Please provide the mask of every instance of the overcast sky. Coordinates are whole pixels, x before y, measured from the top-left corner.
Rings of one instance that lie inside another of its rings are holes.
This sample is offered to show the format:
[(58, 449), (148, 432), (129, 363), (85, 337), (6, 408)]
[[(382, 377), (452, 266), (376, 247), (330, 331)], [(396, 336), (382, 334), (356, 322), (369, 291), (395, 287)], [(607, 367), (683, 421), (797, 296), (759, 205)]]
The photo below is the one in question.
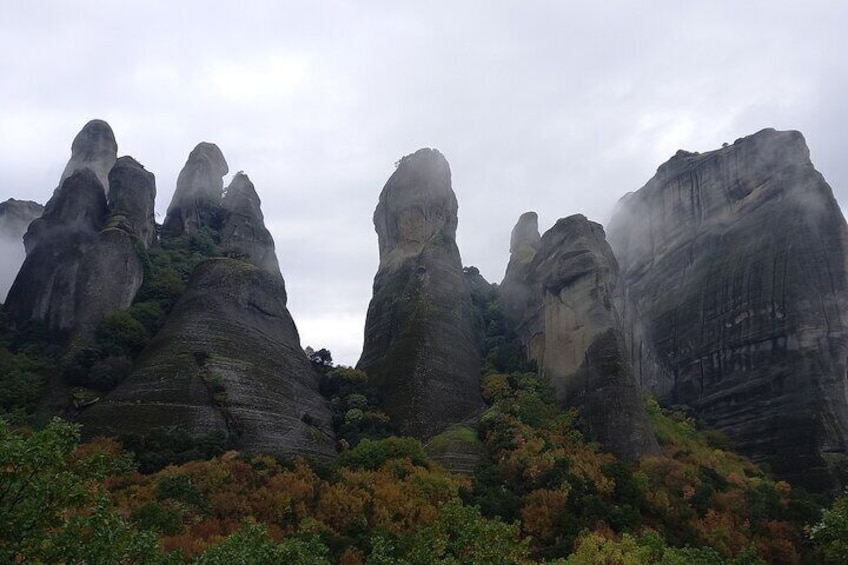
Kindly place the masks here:
[(543, 231), (559, 218), (578, 212), (605, 224), (618, 197), (643, 185), (678, 148), (704, 152), (765, 127), (803, 131), (815, 162), (843, 204), (848, 200), (848, 48), (848, 2), (813, 0), (543, 2), (519, 1), (182, 1), (0, 0), (0, 200), (13, 197), (46, 202), (57, 183), (77, 132), (91, 118), (107, 119), (116, 134), (120, 154), (131, 154), (156, 175), (161, 222), (188, 153), (200, 140), (217, 143), (229, 162), (231, 174), (243, 169), (256, 185), (287, 284), (290, 307), (305, 346), (330, 348), (337, 362), (355, 364), (362, 345), (364, 319), (377, 266), (377, 240), (371, 217), (381, 189), (400, 157), (422, 147), (437, 147), (449, 160), (459, 204), (458, 241), (465, 265), (477, 265), (488, 280), (499, 283), (507, 262), (510, 230), (521, 212), (537, 210)]

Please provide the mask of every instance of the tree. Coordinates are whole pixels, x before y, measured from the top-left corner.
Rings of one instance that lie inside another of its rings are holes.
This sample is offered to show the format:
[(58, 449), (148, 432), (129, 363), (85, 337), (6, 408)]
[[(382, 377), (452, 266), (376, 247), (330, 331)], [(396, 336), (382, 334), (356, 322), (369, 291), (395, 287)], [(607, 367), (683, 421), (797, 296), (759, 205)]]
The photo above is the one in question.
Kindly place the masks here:
[(823, 563), (848, 563), (848, 490), (844, 495), (836, 499), (832, 507), (824, 511), (819, 522), (808, 528), (808, 537), (812, 542)]
[(129, 471), (129, 458), (122, 456), (115, 442), (95, 443), (78, 450), (79, 426), (55, 419), (41, 430), (30, 434), (14, 433), (6, 421), (0, 420), (0, 554), (5, 562), (126, 563), (156, 563), (166, 561), (153, 534), (134, 530), (113, 507), (102, 487), (103, 480), (110, 474)]

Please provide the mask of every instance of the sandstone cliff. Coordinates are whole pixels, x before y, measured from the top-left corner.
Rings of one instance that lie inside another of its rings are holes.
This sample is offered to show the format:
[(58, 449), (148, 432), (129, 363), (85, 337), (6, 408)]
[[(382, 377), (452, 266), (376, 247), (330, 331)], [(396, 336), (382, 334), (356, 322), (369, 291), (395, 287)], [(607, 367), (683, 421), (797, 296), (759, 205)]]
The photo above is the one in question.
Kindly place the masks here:
[(624, 460), (634, 460), (643, 455), (659, 454), (659, 448), (648, 421), (640, 392), (633, 378), (618, 314), (613, 299), (619, 269), (601, 226), (579, 215), (561, 219), (539, 239), (536, 214), (529, 213), (521, 216), (511, 237), (511, 258), (501, 289), (505, 312), (527, 349), (527, 356), (537, 363), (540, 373), (551, 382), (561, 403), (579, 408), (582, 420), (590, 436)]
[(423, 149), (402, 159), (383, 189), (374, 216), (380, 251), (380, 265), (374, 281), (373, 294), (366, 320), (364, 349), (357, 367), (365, 371), (384, 397), (386, 410), (404, 434), (426, 439), (451, 425), (465, 420), (483, 407), (479, 386), (482, 324), (466, 282), (455, 238), (457, 223), (457, 201), (451, 185), (451, 172), (446, 160), (437, 150)]
[(610, 227), (610, 240), (622, 266), (622, 309), (638, 381), (661, 399), (691, 405), (707, 423), (726, 431), (739, 449), (793, 482), (815, 488), (832, 485), (829, 467), (844, 459), (848, 442), (848, 403), (846, 314), (848, 229), (829, 186), (810, 162), (809, 152), (801, 133), (764, 130), (720, 150), (702, 154), (677, 152), (641, 190), (622, 198)]

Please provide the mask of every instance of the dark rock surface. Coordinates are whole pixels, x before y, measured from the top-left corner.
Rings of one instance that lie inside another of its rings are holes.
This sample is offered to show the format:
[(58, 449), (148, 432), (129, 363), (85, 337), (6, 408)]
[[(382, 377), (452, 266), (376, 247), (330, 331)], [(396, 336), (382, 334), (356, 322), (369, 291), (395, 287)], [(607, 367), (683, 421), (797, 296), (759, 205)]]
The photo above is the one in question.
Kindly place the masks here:
[(329, 410), (317, 389), (317, 379), (301, 347), (296, 327), (286, 307), (286, 292), (281, 278), (242, 261), (224, 258), (205, 261), (195, 269), (186, 292), (176, 304), (165, 325), (143, 353), (132, 375), (102, 401), (83, 412), (80, 418), (88, 434), (148, 433), (151, 429), (162, 426), (178, 426), (195, 436), (215, 431), (225, 431), (239, 438), (242, 448), (251, 452), (329, 456), (335, 454)]
[(125, 156), (118, 159), (109, 174), (110, 191), (108, 197), (109, 206), (111, 217), (114, 223), (124, 225), (126, 230), (133, 234), (148, 247), (154, 244), (156, 239), (155, 211), (154, 209), (156, 192), (155, 177), (140, 164), (131, 157)]
[(633, 379), (618, 314), (614, 304), (614, 294), (618, 273), (618, 266), (600, 225), (578, 215), (561, 219), (539, 239), (535, 214), (523, 214), (513, 232), (510, 263), (501, 288), (505, 311), (517, 329), (518, 336), (526, 346), (528, 357), (536, 362), (542, 375), (551, 382), (561, 403), (578, 408), (589, 435), (622, 459), (634, 460), (643, 455), (659, 454), (659, 448), (648, 421), (640, 390)]
[(251, 181), (246, 174), (239, 172), (233, 179), (227, 189), (222, 205), (224, 220), (220, 233), (222, 251), (229, 256), (237, 257), (259, 267), (272, 274), (281, 277), (273, 239), (265, 225), (260, 200)]
[(213, 143), (201, 142), (191, 152), (178, 177), (176, 189), (169, 207), (163, 226), (163, 234), (174, 237), (195, 231), (204, 226), (215, 226), (220, 209), (223, 192), (223, 177), (229, 170), (226, 160), (218, 147)]
[(451, 185), (451, 173), (447, 161), (437, 150), (423, 149), (403, 158), (383, 189), (374, 216), (380, 251), (380, 265), (374, 281), (374, 290), (366, 320), (364, 348), (357, 367), (367, 372), (370, 380), (383, 394), (386, 410), (403, 433), (427, 439), (453, 424), (464, 421), (483, 407), (479, 384), (483, 327), (466, 282), (455, 238), (457, 223), (457, 201)]
[(72, 155), (61, 176), (59, 187), (69, 177), (76, 172), (86, 168), (94, 173), (108, 195), (109, 189), (109, 172), (117, 160), (117, 143), (113, 132), (108, 123), (102, 120), (95, 119), (88, 122), (76, 136), (72, 144)]
[[(97, 326), (104, 317), (116, 310), (129, 307), (143, 280), (142, 265), (135, 248), (136, 237), (148, 243), (154, 240), (153, 203), (155, 196), (154, 177), (130, 157), (114, 159), (117, 147), (111, 128), (104, 121), (92, 120), (77, 135), (72, 146), (72, 156), (62, 176), (62, 182), (44, 208), (43, 215), (31, 222), (23, 239), (27, 255), (9, 292), (6, 303), (7, 310), (13, 322), (22, 323), (31, 320), (43, 320), (51, 331), (69, 333), (71, 348), (90, 343)], [(112, 182), (115, 188), (108, 195), (106, 190)]]
[(690, 405), (708, 424), (726, 431), (738, 449), (792, 482), (818, 490), (834, 487), (832, 466), (844, 459), (848, 442), (847, 322), (848, 270), (846, 260), (848, 229), (830, 188), (813, 166), (801, 133), (764, 130), (720, 150), (699, 154), (681, 151), (664, 164), (643, 188), (622, 198), (610, 226), (610, 239), (622, 267), (622, 312), (638, 381), (662, 400)]
[(43, 320), (51, 331), (72, 332), (73, 342), (84, 342), (90, 339), (98, 323), (112, 311), (129, 306), (142, 282), (143, 272), (131, 235), (120, 229), (103, 229), (108, 213), (106, 198), (99, 180), (90, 169), (82, 169), (67, 178), (54, 197), (49, 201), (41, 218), (33, 221), (25, 237), (28, 254), (10, 290), (6, 303), (7, 310), (12, 320), (21, 323), (30, 320)]
[(33, 220), (41, 216), (44, 207), (36, 202), (11, 199), (4, 202), (0, 202), (0, 254), (6, 263), (0, 273), (0, 301), (5, 301), (6, 296), (17, 272), (25, 259), (25, 249), (23, 243), (23, 236)]

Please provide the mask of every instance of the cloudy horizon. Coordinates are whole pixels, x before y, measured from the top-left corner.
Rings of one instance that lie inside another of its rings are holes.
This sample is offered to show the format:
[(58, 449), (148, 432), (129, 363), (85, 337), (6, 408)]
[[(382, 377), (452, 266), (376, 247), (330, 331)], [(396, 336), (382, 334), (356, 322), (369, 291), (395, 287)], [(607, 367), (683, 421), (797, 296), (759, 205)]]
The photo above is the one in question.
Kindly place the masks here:
[(371, 215), (397, 159), (422, 147), (437, 147), (448, 159), (459, 204), (458, 241), (464, 264), (477, 266), (490, 282), (500, 282), (507, 263), (510, 231), (521, 212), (537, 210), (543, 232), (559, 218), (578, 213), (606, 224), (615, 201), (647, 183), (658, 167), (679, 149), (705, 152), (767, 127), (802, 131), (816, 165), (843, 204), (848, 196), (848, 164), (841, 155), (848, 139), (842, 102), (848, 90), (844, 28), (848, 20), (848, 5), (837, 1), (783, 2), (670, 2), (613, 1), (597, 6), (558, 2), (282, 2), (262, 1), (241, 3), (138, 1), (117, 2), (9, 0), (0, 9), (0, 71), (0, 201), (11, 197), (45, 202), (55, 188), (77, 131), (91, 118), (105, 119), (113, 127), (121, 155), (131, 155), (157, 176), (157, 219), (161, 223), (187, 155), (200, 140), (218, 144), (233, 174), (243, 169), (255, 184), (277, 252), (303, 346), (330, 349), (337, 363), (356, 363), (379, 252)]

